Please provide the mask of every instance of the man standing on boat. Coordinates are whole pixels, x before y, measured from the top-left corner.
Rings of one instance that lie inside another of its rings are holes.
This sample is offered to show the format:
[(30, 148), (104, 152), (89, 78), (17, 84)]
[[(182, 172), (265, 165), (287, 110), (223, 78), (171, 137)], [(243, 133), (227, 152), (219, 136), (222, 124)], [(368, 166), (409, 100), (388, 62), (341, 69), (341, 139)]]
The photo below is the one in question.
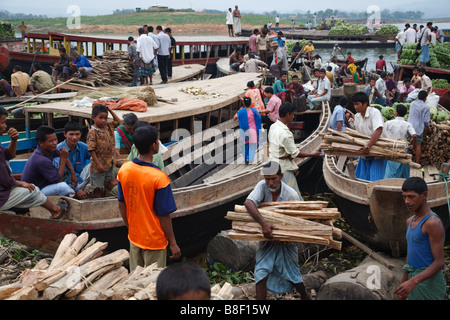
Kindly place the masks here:
[(170, 48), (172, 43), (169, 35), (166, 34), (161, 26), (157, 26), (156, 29), (158, 33), (156, 37), (157, 41), (157, 44), (159, 48), (157, 52), (158, 66), (162, 80), (161, 84), (166, 84), (168, 81), (168, 61), (170, 52)]
[(268, 141), (269, 139), (269, 160), (278, 162), (280, 164), (283, 175), (282, 181), (294, 189), (298, 194), (302, 201), (302, 199), (296, 178), (298, 174), (298, 165), (293, 161), (297, 158), (308, 157), (320, 157), (323, 155), (319, 152), (313, 153), (311, 154), (302, 152), (296, 145), (293, 134), (288, 127), (292, 122), (295, 117), (295, 107), (292, 103), (286, 102), (279, 107), (279, 119), (273, 124), (270, 127)]
[[(369, 98), (367, 94), (363, 92), (358, 92), (353, 95), (351, 99), (356, 110), (355, 121), (355, 129), (360, 133), (370, 137), (370, 138), (367, 144), (361, 148), (361, 152), (365, 155), (368, 155), (372, 146), (378, 141), (383, 131), (384, 122), (381, 113), (378, 109), (369, 106)], [(370, 181), (376, 181), (384, 178), (386, 165), (386, 160), (382, 159), (375, 159), (371, 157), (362, 156), (359, 159), (355, 173), (357, 178)]]
[(227, 13), (226, 16), (226, 22), (228, 29), (228, 34), (230, 37), (234, 37), (233, 26), (233, 17), (232, 10), (233, 9), (229, 8)]
[(421, 52), (419, 58), (419, 66), (425, 67), (426, 65), (430, 60), (430, 48), (431, 38), (432, 30), (431, 32), (432, 26), (432, 22), (428, 22), (423, 32), (420, 40), (420, 44), (421, 48), (420, 47)]
[(145, 80), (145, 85), (153, 85), (152, 78), (153, 74), (156, 70), (155, 61), (155, 50), (157, 50), (158, 46), (155, 42), (151, 37), (144, 33), (143, 27), (138, 29), (139, 36), (137, 40), (137, 49), (138, 55), (140, 62), (140, 74)]
[(235, 10), (233, 10), (233, 14), (234, 30), (236, 36), (240, 36), (241, 34), (241, 16), (239, 8), (238, 10), (238, 5), (235, 5)]
[(443, 221), (430, 208), (427, 202), (427, 184), (423, 179), (416, 177), (412, 177), (404, 181), (402, 188), (403, 196), (406, 207), (409, 211), (415, 214), (406, 221), (407, 231), (406, 235), (407, 245), (407, 254), (406, 265), (403, 266), (404, 274), (402, 282), (395, 292), (400, 300), (441, 300), (445, 299), (446, 293), (446, 281), (442, 270), (445, 266), (444, 255), (444, 246), (445, 232)]
[(280, 294), (286, 293), (295, 287), (300, 294), (302, 300), (310, 300), (309, 294), (307, 293), (298, 264), (298, 249), (295, 243), (275, 241), (269, 241), (273, 238), (272, 231), (275, 227), (265, 220), (258, 210), (260, 203), (265, 202), (293, 201), (300, 200), (298, 193), (282, 181), (283, 175), (280, 165), (274, 161), (270, 161), (262, 167), (262, 173), (264, 180), (259, 182), (247, 198), (244, 204), (247, 210), (254, 220), (260, 224), (264, 235), (268, 241), (260, 241), (256, 253), (255, 277), (256, 289), (256, 300), (266, 300), (267, 290)]

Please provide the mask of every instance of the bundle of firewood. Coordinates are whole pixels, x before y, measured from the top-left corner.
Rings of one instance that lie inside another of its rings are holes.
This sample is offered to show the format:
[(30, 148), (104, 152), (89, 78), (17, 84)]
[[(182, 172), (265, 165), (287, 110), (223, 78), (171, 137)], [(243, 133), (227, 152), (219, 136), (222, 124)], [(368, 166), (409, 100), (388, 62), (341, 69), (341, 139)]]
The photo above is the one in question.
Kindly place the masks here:
[(414, 168), (421, 168), (421, 165), (412, 161), (412, 155), (407, 152), (408, 142), (400, 139), (396, 139), (380, 138), (370, 149), (368, 154), (363, 154), (362, 149), (369, 142), (370, 138), (356, 131), (346, 127), (346, 132), (342, 132), (329, 129), (327, 133), (321, 134), (323, 139), (321, 148), (325, 154), (332, 155), (336, 155), (351, 156), (355, 157), (364, 156), (389, 160), (406, 164)]
[(145, 268), (139, 267), (130, 273), (121, 263), (129, 259), (129, 253), (124, 248), (103, 256), (103, 252), (108, 244), (104, 242), (98, 242), (94, 239), (88, 242), (88, 234), (84, 233), (79, 236), (72, 234), (67, 234), (62, 241), (49, 265), (45, 259), (40, 261), (31, 269), (26, 269), (15, 283), (0, 287), (0, 300), (52, 300), (67, 299), (90, 300), (127, 300), (132, 299), (141, 300), (156, 299), (156, 281), (161, 269), (156, 267), (156, 263)]
[[(336, 208), (327, 208), (329, 202), (325, 201), (283, 201), (281, 202), (273, 202), (261, 203), (258, 210), (264, 219), (275, 227), (272, 233), (275, 240), (293, 242), (309, 243), (323, 245), (339, 250), (341, 250), (342, 243), (338, 241), (342, 236), (342, 231), (333, 225), (334, 221), (340, 218), (340, 214)], [(234, 211), (229, 211), (225, 217), (227, 219), (232, 220), (232, 230), (229, 235), (232, 239), (255, 241), (269, 240), (263, 236), (261, 225), (256, 222), (248, 212), (245, 206), (239, 205), (235, 205)]]
[[(442, 123), (438, 124), (432, 121), (430, 126), (431, 132), (424, 132), (422, 143), (422, 153), (420, 161), (420, 164), (424, 166), (430, 164), (434, 165), (438, 168), (440, 168), (442, 164), (450, 159), (450, 120), (446, 123)], [(413, 149), (411, 154), (415, 155), (415, 150)]]

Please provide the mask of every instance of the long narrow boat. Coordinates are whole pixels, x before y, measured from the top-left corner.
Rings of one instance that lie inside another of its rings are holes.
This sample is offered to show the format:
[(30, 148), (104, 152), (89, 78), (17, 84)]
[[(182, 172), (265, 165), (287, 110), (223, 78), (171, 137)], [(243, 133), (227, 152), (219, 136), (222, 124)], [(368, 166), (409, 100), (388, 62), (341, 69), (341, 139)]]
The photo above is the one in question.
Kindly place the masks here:
[[(237, 145), (239, 133), (237, 121), (230, 120), (219, 124), (205, 131), (197, 133), (169, 146), (168, 151), (164, 154), (165, 162), (165, 171), (170, 177), (174, 195), (178, 210), (172, 214), (175, 236), (184, 256), (192, 256), (203, 251), (209, 240), (222, 230), (228, 229), (232, 226), (224, 217), (227, 211), (231, 209), (235, 202), (242, 202), (261, 179), (260, 169), (267, 160), (266, 147), (263, 143), (257, 151), (256, 162), (249, 165), (242, 164), (240, 152)], [(12, 211), (0, 212), (0, 234), (8, 238), (40, 250), (54, 253), (64, 235), (70, 232), (77, 233), (88, 231), (90, 235), (98, 240), (110, 242), (108, 248), (128, 248), (127, 231), (122, 222), (115, 197), (102, 199), (84, 200), (69, 199), (71, 206), (71, 212), (59, 221), (49, 219), (49, 213), (41, 207), (31, 208), (28, 214), (16, 214)], [(320, 149), (321, 139), (320, 133), (324, 133), (328, 127), (331, 114), (328, 103), (323, 103), (322, 113), (308, 113), (308, 116), (315, 116), (315, 126), (297, 146), (306, 152), (316, 152)], [(297, 161), (299, 167), (308, 162), (308, 157)], [(309, 126), (313, 126), (312, 117), (309, 122)], [(56, 203), (57, 197), (50, 197)]]
[[(326, 184), (335, 193), (337, 206), (354, 231), (356, 232), (375, 249), (384, 251), (394, 256), (400, 256), (406, 254), (406, 220), (413, 214), (407, 210), (403, 200), (401, 187), (405, 179), (385, 179), (373, 182), (357, 179), (349, 168), (354, 159), (349, 159), (344, 156), (339, 157), (326, 155), (323, 165), (323, 173)], [(445, 182), (427, 175), (428, 168), (426, 168), (424, 178), (428, 186), (428, 202), (432, 210), (440, 216), (445, 223), (446, 229), (450, 227), (448, 200)], [(421, 173), (411, 171), (411, 175), (421, 176)], [(435, 173), (441, 168), (434, 168)], [(447, 187), (450, 188), (450, 182), (447, 182)]]

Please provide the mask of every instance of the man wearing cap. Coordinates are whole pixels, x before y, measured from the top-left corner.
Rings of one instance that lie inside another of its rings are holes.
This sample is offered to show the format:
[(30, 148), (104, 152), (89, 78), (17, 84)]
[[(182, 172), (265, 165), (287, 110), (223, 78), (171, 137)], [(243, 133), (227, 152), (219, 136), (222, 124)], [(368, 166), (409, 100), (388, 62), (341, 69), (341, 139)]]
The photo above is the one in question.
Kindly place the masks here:
[(271, 44), (273, 52), (273, 59), (271, 65), (269, 69), (271, 73), (272, 74), (278, 79), (282, 78), (281, 77), (282, 72), (286, 72), (287, 73), (289, 69), (288, 58), (286, 50), (279, 46), (277, 41), (272, 41)]
[(331, 62), (336, 62), (338, 57), (338, 53), (342, 50), (341, 49), (338, 45), (337, 43), (336, 43), (333, 48), (333, 49), (330, 59)]

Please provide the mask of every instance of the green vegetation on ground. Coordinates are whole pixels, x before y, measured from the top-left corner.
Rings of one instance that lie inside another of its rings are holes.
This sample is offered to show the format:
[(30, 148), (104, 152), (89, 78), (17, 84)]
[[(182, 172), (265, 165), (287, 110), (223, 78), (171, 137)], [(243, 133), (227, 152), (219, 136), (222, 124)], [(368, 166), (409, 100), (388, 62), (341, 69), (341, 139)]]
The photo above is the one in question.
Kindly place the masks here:
[[(138, 26), (146, 24), (154, 26), (161, 25), (167, 26), (174, 25), (202, 24), (225, 25), (225, 14), (197, 12), (160, 12), (146, 11), (124, 14), (116, 14), (96, 16), (81, 16), (81, 25), (103, 25)], [(50, 30), (54, 29), (67, 30), (66, 22), (67, 18), (58, 17), (60, 18), (36, 18), (14, 19), (5, 20), (15, 26), (19, 25), (23, 20), (26, 26), (32, 26), (32, 30)], [(256, 27), (260, 27), (269, 22), (274, 23), (274, 18), (262, 15), (254, 14), (247, 14), (242, 17), (241, 23), (244, 25), (251, 25)], [(286, 25), (291, 25), (293, 21), (286, 19), (281, 19), (279, 24)], [(296, 21), (296, 25), (299, 25), (299, 21)]]

